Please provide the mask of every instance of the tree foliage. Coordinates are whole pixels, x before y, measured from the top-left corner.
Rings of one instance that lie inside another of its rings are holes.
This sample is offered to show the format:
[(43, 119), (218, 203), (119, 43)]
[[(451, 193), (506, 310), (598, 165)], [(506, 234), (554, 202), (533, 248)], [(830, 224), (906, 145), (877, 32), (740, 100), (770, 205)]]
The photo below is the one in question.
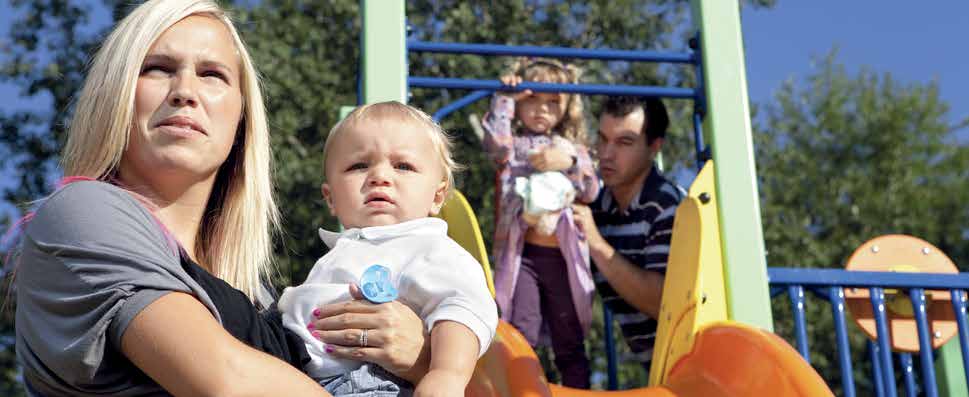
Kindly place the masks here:
[[(881, 74), (865, 69), (850, 75), (832, 53), (819, 61), (816, 72), (801, 81), (789, 81), (776, 93), (774, 102), (764, 106), (765, 115), (755, 127), (756, 154), (763, 215), (763, 226), (769, 266), (841, 268), (854, 250), (869, 239), (886, 234), (910, 234), (936, 245), (966, 271), (969, 264), (969, 208), (964, 203), (969, 194), (969, 146), (958, 143), (948, 120), (948, 105), (940, 98), (937, 83), (899, 83), (888, 73)], [(836, 389), (841, 387), (836, 359), (830, 306), (811, 296), (807, 316), (812, 362)], [(868, 387), (870, 366), (858, 364), (868, 362), (862, 333), (854, 328), (851, 334), (853, 360), (860, 387)], [(776, 330), (793, 342), (790, 303), (784, 294), (773, 300)]]
[[(754, 128), (768, 263), (778, 266), (837, 267), (858, 244), (881, 233), (906, 233), (919, 236), (942, 248), (959, 264), (969, 263), (966, 205), (969, 158), (966, 147), (955, 142), (946, 119), (947, 105), (939, 98), (936, 84), (904, 84), (868, 70), (850, 75), (832, 57), (826, 58), (816, 74), (781, 87), (774, 101), (763, 106)], [(314, 1), (274, 0), (232, 7), (264, 81), (270, 118), (277, 184), (285, 228), (276, 249), (281, 271), (279, 285), (300, 282), (323, 248), (315, 236), (315, 228), (336, 226), (320, 198), (322, 147), (327, 130), (337, 121), (339, 106), (356, 104), (360, 25), (359, 2), (352, 0)], [(21, 13), (0, 46), (0, 81), (20, 87), (23, 98), (35, 97), (48, 103), (39, 109), (0, 110), (0, 166), (17, 180), (3, 192), (5, 202), (23, 204), (49, 193), (73, 95), (77, 92), (89, 57), (108, 27), (91, 22), (92, 3), (61, 0), (11, 0)], [(691, 36), (688, 1), (542, 1), (416, 0), (406, 2), (412, 37), (429, 41), (521, 44), (685, 51), (687, 38)], [(483, 114), (487, 105), (484, 100), (445, 119), (443, 124), (457, 139), (457, 158), (469, 169), (458, 176), (458, 184), (476, 210), (487, 237), (493, 225), (493, 172), (466, 120), (469, 114)], [(693, 87), (694, 77), (690, 68), (606, 62), (581, 62), (586, 82)], [(468, 56), (410, 54), (411, 75), (481, 78), (498, 77), (510, 60)], [(836, 363), (830, 357), (831, 319), (825, 306), (813, 305), (809, 314), (814, 363), (834, 386), (838, 379)], [(692, 158), (688, 101), (668, 101), (674, 117), (666, 154), (667, 164), (676, 171)], [(18, 374), (13, 364), (11, 311), (6, 310), (0, 324), (0, 394), (19, 395)], [(410, 102), (431, 112), (466, 93), (415, 89)], [(786, 301), (773, 301), (778, 333), (790, 336)], [(645, 380), (637, 365), (627, 365), (621, 371), (622, 386), (637, 386)], [(127, 1), (105, 0), (102, 7), (115, 19), (125, 14)], [(599, 318), (589, 339), (590, 351), (600, 351), (603, 342)], [(851, 335), (856, 362), (863, 362), (860, 333)], [(598, 98), (586, 98), (588, 115), (598, 112)], [(594, 353), (596, 371), (604, 371), (604, 357)], [(749, 5), (770, 7), (773, 0), (747, 1)]]

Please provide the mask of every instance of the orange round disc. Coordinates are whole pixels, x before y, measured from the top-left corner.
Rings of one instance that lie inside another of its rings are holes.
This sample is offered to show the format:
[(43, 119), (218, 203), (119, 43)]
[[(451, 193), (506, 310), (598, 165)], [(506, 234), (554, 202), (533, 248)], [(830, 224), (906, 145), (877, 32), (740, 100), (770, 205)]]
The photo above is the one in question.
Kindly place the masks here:
[[(956, 266), (943, 252), (931, 244), (921, 239), (905, 235), (885, 235), (873, 239), (861, 245), (850, 257), (845, 267), (849, 271), (938, 273), (958, 273)], [(914, 319), (912, 306), (907, 291), (896, 289), (885, 289), (885, 302), (892, 348), (897, 351), (914, 352), (919, 351), (917, 327)], [(957, 331), (949, 291), (926, 290), (926, 298), (931, 340), (934, 348), (938, 348), (954, 336)], [(870, 338), (875, 339), (877, 332), (868, 288), (844, 288), (846, 304), (856, 323)]]

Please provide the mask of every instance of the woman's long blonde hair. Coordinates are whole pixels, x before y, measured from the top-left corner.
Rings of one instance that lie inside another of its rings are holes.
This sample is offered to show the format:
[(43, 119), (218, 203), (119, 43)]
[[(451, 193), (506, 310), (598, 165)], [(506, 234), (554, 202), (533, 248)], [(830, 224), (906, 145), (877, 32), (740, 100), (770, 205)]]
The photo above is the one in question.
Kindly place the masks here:
[(65, 175), (88, 177), (105, 181), (114, 181), (131, 132), (136, 86), (143, 62), (152, 44), (172, 25), (191, 15), (209, 16), (223, 23), (232, 36), (241, 64), (241, 91), (243, 98), (243, 112), (236, 141), (226, 161), (220, 169), (205, 211), (196, 245), (193, 249), (200, 262), (207, 264), (212, 273), (255, 300), (261, 298), (262, 282), (273, 275), (272, 254), (272, 238), (279, 226), (279, 214), (275, 203), (271, 178), (271, 155), (265, 109), (258, 76), (243, 41), (225, 11), (211, 0), (150, 0), (137, 7), (121, 21), (109, 35), (93, 59), (69, 125), (67, 142), (62, 155), (61, 164)]
[[(571, 64), (565, 64), (554, 59), (540, 58), (527, 58), (523, 57), (517, 59), (511, 67), (511, 72), (520, 77), (525, 81), (564, 84), (578, 84), (581, 73), (581, 69)], [(565, 113), (554, 130), (570, 141), (580, 144), (586, 144), (587, 136), (587, 130), (581, 97), (577, 94), (562, 94), (565, 98)]]

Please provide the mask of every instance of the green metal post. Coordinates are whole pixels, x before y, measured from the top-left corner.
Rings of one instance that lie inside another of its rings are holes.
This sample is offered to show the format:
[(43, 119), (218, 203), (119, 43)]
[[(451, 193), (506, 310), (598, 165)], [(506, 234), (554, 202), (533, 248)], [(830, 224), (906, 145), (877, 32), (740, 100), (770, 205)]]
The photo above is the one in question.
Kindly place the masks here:
[(953, 337), (950, 341), (936, 351), (938, 358), (935, 365), (939, 396), (969, 396), (969, 390), (964, 370), (960, 342), (958, 337)]
[(714, 160), (728, 308), (729, 319), (772, 330), (772, 325), (765, 255), (749, 113), (745, 64), (738, 0), (693, 0), (693, 21), (700, 31), (704, 83), (707, 105), (704, 130), (709, 132)]
[(361, 69), (363, 103), (370, 103), (395, 100), (403, 103), (407, 103), (407, 81), (405, 7), (405, 0), (361, 0), (360, 4), (363, 23)]

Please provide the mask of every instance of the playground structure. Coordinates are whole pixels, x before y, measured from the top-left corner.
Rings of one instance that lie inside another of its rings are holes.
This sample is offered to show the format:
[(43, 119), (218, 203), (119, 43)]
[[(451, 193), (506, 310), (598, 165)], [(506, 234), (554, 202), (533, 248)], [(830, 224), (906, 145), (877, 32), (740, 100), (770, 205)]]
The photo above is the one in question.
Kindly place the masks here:
[[(804, 306), (806, 289), (831, 304), (843, 395), (855, 397), (856, 391), (844, 312), (847, 305), (874, 340), (867, 342), (873, 369), (871, 377), (877, 396), (897, 396), (894, 357), (901, 363), (901, 376), (908, 397), (919, 393), (911, 353), (919, 354), (922, 393), (926, 395), (968, 395), (969, 361), (969, 326), (966, 322), (967, 274), (909, 273), (928, 270), (943, 259), (882, 255), (881, 267), (866, 267), (866, 261), (857, 262), (861, 271), (779, 268), (767, 268), (760, 218), (738, 6), (737, 0), (693, 0), (693, 21), (698, 32), (693, 53), (676, 53), (425, 42), (408, 39), (403, 0), (362, 0), (363, 30), (359, 101), (366, 103), (389, 100), (407, 101), (409, 88), (473, 90), (470, 94), (436, 111), (436, 120), (505, 88), (499, 81), (408, 75), (408, 52), (449, 53), (509, 56), (533, 56), (690, 64), (697, 70), (697, 88), (573, 84), (521, 83), (517, 89), (539, 92), (563, 92), (593, 95), (624, 95), (693, 99), (693, 124), (699, 174), (677, 212), (649, 387), (619, 392), (574, 390), (547, 384), (532, 350), (514, 328), (502, 323), (491, 349), (480, 361), (466, 395), (474, 396), (595, 396), (725, 396), (758, 395), (797, 396), (832, 395), (810, 363)], [(450, 234), (481, 262), (493, 292), (487, 255), (471, 208), (459, 193), (449, 201), (442, 215), (450, 225)], [(770, 298), (782, 293), (789, 295), (795, 326), (796, 350), (772, 333)], [(891, 235), (889, 239), (866, 243), (857, 252), (885, 250), (934, 251), (926, 242)], [(609, 389), (616, 388), (616, 359), (608, 337)], [(893, 357), (903, 338), (909, 339), (907, 348)], [(611, 320), (606, 312), (606, 335), (611, 335)], [(956, 336), (952, 343), (943, 343), (946, 336)], [(710, 138), (711, 146), (704, 145), (704, 135)]]

